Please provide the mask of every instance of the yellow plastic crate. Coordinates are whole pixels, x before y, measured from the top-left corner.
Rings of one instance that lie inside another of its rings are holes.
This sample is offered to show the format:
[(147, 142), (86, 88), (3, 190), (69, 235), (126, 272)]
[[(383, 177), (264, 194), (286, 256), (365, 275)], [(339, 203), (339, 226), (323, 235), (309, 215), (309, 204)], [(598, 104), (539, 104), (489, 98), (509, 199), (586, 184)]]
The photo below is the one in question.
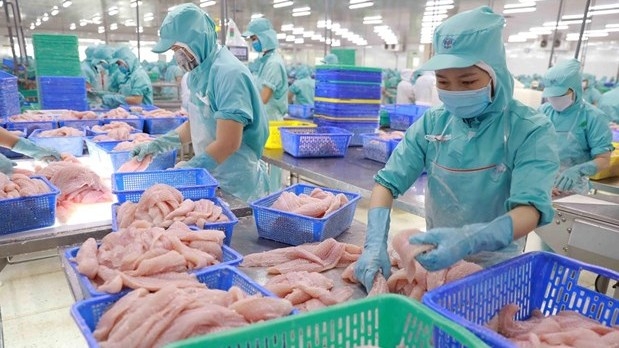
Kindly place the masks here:
[(316, 127), (317, 125), (313, 123), (307, 122), (298, 121), (290, 120), (285, 120), (283, 121), (269, 121), (269, 136), (265, 145), (265, 149), (282, 149), (281, 135), (280, 134), (279, 127)]
[(615, 150), (611, 154), (610, 163), (610, 167), (607, 169), (601, 171), (595, 175), (590, 177), (590, 179), (595, 180), (599, 180), (611, 177), (619, 176), (619, 143), (615, 142), (613, 143)]

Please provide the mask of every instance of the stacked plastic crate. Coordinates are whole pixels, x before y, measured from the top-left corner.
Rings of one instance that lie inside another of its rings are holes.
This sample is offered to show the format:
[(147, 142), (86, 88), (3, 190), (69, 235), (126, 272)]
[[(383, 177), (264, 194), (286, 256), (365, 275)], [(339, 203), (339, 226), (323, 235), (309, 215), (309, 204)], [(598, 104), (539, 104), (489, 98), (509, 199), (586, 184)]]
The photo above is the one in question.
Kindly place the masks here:
[(88, 109), (85, 80), (81, 75), (77, 36), (73, 35), (33, 34), (33, 41), (36, 64), (36, 73), (38, 86), (40, 109), (69, 109), (81, 111)]
[(362, 146), (363, 142), (361, 134), (374, 132), (378, 125), (381, 96), (381, 68), (376, 68), (349, 66), (324, 65), (316, 68), (316, 81), (314, 115), (314, 122), (321, 126), (332, 126), (346, 129), (353, 133), (349, 146)]
[(17, 77), (2, 71), (0, 71), (0, 117), (2, 122), (6, 121), (8, 117), (20, 113), (20, 107)]

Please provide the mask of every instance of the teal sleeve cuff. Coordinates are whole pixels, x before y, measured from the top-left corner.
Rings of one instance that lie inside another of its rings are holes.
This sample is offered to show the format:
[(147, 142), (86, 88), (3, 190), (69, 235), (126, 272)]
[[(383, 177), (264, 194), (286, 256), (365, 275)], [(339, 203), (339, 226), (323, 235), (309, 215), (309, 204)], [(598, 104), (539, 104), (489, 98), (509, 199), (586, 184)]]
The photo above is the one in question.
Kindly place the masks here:
[(206, 170), (211, 171), (217, 167), (218, 163), (211, 156), (206, 153), (202, 153), (202, 154), (195, 156), (190, 160), (186, 162), (185, 167), (201, 168), (205, 168)]

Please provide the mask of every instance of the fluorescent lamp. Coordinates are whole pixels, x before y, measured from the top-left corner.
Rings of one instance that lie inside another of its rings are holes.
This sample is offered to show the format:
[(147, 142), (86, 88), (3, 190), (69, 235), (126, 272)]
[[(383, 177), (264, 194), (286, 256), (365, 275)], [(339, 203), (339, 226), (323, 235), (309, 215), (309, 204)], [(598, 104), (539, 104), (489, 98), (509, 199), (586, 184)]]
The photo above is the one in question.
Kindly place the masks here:
[(349, 9), (358, 9), (362, 8), (369, 7), (373, 6), (375, 4), (372, 2), (364, 2), (362, 3), (358, 3), (350, 5), (349, 4)]
[(263, 16), (263, 14), (259, 13), (256, 13), (252, 14), (250, 18), (253, 19), (262, 18)]
[(619, 13), (619, 9), (611, 9), (607, 10), (600, 10), (592, 11), (590, 12), (591, 16), (596, 15), (600, 15), (615, 14)]
[(48, 14), (46, 13), (45, 13), (42, 18), (43, 22), (45, 22), (49, 20)]
[(63, 8), (67, 8), (72, 5), (72, 1), (68, 0), (64, 0), (62, 3)]
[(105, 27), (103, 26), (99, 26), (98, 29), (98, 33), (104, 33), (105, 31)]
[(295, 37), (294, 35), (287, 35), (285, 41), (288, 42), (294, 42), (296, 38)]
[(510, 35), (508, 38), (508, 42), (513, 43), (519, 43), (526, 42), (527, 40), (527, 38), (517, 35)]
[(205, 1), (201, 2), (199, 6), (202, 7), (207, 7), (212, 6), (216, 4), (216, 1)]
[(608, 28), (619, 28), (619, 22), (618, 24), (614, 24), (615, 23), (611, 24), (606, 24), (605, 27)]
[(445, 12), (454, 8), (454, 5), (442, 5), (438, 6), (426, 7), (425, 12), (441, 12), (445, 11)]
[(80, 26), (85, 26), (89, 23), (85, 20), (80, 20), (80, 23), (79, 21)]
[(437, 0), (433, 1), (428, 1), (426, 2), (426, 6), (436, 6), (453, 4), (454, 3), (453, 0)]
[(70, 30), (74, 30), (76, 29), (76, 25), (75, 23), (71, 23), (69, 27)]
[(119, 12), (119, 11), (118, 7), (114, 6), (108, 9), (108, 14), (111, 16), (117, 15)]
[(619, 4), (609, 4), (607, 5), (600, 5), (592, 6), (588, 9), (591, 11), (605, 10), (612, 9), (619, 9)]
[(292, 34), (296, 35), (300, 35), (303, 34), (304, 30), (305, 29), (301, 27), (297, 27), (292, 30)]
[(36, 27), (37, 26), (33, 23), (31, 23), (30, 28), (32, 30), (34, 30)]
[(293, 1), (285, 1), (281, 2), (275, 3), (273, 5), (274, 8), (280, 8), (290, 6), (294, 4)]
[(297, 8), (295, 8), (291, 11), (294, 12), (307, 12), (311, 10), (311, 8), (307, 6), (303, 7)]
[(311, 14), (311, 12), (310, 11), (307, 11), (303, 12), (293, 12), (292, 15), (294, 17), (307, 16)]
[(117, 23), (113, 23), (111, 24), (110, 25), (110, 30), (113, 31), (118, 29), (118, 25)]
[(503, 11), (503, 14), (522, 13), (531, 12), (535, 12), (537, 8), (533, 7), (527, 7), (525, 8), (517, 8), (507, 9)]
[(353, 5), (351, 4), (356, 4), (365, 2), (368, 0), (350, 0), (349, 3), (349, 4)]
[[(581, 19), (583, 18), (583, 14), (577, 14), (573, 15), (565, 15), (561, 17), (561, 20), (566, 20)], [(591, 13), (589, 12), (587, 16), (587, 18), (591, 17)]]
[(536, 5), (537, 4), (533, 1), (525, 1), (523, 2), (507, 4), (504, 5), (504, 9), (522, 8), (527, 7), (535, 7)]
[(277, 39), (281, 40), (286, 39), (286, 36), (288, 36), (284, 33), (277, 33), (276, 38), (277, 36)]
[(365, 20), (364, 19), (363, 24), (382, 24), (382, 19), (377, 19), (373, 20)]
[(140, 6), (142, 5), (142, 1), (140, 0), (132, 0), (130, 3), (130, 7), (134, 8), (138, 6), (138, 5)]
[(284, 31), (292, 31), (294, 29), (294, 25), (292, 24), (284, 24), (281, 26), (281, 30)]
[(51, 11), (51, 15), (54, 16), (58, 14), (59, 12), (58, 6), (53, 6), (52, 10)]
[(376, 16), (367, 16), (363, 18), (364, 21), (381, 20), (382, 20), (382, 16), (378, 15)]

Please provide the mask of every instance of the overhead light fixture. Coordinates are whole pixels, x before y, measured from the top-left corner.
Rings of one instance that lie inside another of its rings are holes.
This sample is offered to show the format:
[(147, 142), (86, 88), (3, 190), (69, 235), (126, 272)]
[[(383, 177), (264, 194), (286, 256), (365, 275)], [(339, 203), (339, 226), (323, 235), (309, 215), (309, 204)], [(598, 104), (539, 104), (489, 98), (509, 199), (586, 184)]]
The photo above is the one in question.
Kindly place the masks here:
[(349, 6), (349, 9), (357, 9), (369, 7), (373, 6), (375, 4), (372, 2), (363, 2), (361, 3), (350, 4)]
[(294, 4), (294, 2), (293, 1), (275, 0), (273, 4), (273, 7), (276, 8), (280, 8), (290, 6)]
[(522, 8), (531, 7), (535, 7), (536, 5), (537, 4), (533, 1), (522, 1), (518, 3), (505, 4), (503, 9)]
[(81, 19), (79, 23), (81, 27), (82, 26), (86, 26), (88, 23), (88, 21), (84, 19)]
[(118, 25), (117, 23), (113, 23), (111, 24), (110, 25), (110, 30), (113, 31), (118, 29)]
[(285, 41), (288, 42), (294, 42), (295, 40), (295, 36), (293, 35), (287, 35)]
[(201, 1), (199, 6), (202, 7), (207, 7), (212, 6), (216, 4), (216, 1)]
[(105, 31), (105, 27), (103, 26), (99, 26), (98, 29), (98, 33), (104, 33)]
[(286, 39), (286, 35), (287, 37), (286, 33), (277, 33), (276, 37), (277, 37), (278, 40), (282, 40)]
[(311, 12), (310, 11), (307, 11), (303, 12), (293, 12), (292, 15), (294, 17), (307, 16), (311, 14)]
[(427, 1), (426, 4), (427, 7), (435, 6), (448, 5), (455, 3), (452, 1), (454, 0), (436, 0), (434, 1)]
[(138, 5), (140, 6), (142, 5), (142, 1), (140, 0), (132, 0), (130, 3), (130, 7), (134, 8), (138, 6)]
[(154, 16), (152, 12), (150, 12), (145, 14), (144, 15), (144, 21), (152, 21), (154, 18)]
[(31, 23), (30, 28), (32, 30), (34, 30), (36, 27), (35, 23)]
[(536, 11), (536, 7), (527, 7), (523, 8), (517, 8), (505, 9), (503, 12), (503, 14), (507, 14), (520, 13), (535, 12)]
[(54, 16), (58, 14), (59, 13), (59, 9), (58, 6), (53, 6), (53, 7), (50, 13), (51, 13), (52, 16)]
[(306, 12), (311, 11), (311, 8), (307, 6), (303, 7), (297, 8), (292, 9), (293, 14), (295, 12)]
[(292, 34), (296, 35), (300, 35), (303, 34), (304, 30), (305, 29), (301, 27), (297, 27), (292, 30)]
[(119, 11), (118, 7), (114, 6), (113, 6), (108, 9), (108, 14), (111, 16), (117, 15), (119, 12)]
[(264, 17), (264, 15), (260, 13), (255, 13), (251, 15), (251, 19), (255, 19)]
[(294, 29), (294, 25), (292, 24), (282, 24), (281, 26), (281, 30), (284, 31), (292, 31)]
[(376, 16), (366, 16), (362, 19), (365, 21), (374, 20), (382, 20), (382, 16), (378, 15)]
[(364, 19), (363, 24), (371, 25), (378, 24), (383, 24), (382, 19), (377, 19), (379, 20), (365, 20)]
[(64, 0), (62, 3), (62, 7), (65, 8), (67, 8), (72, 5), (72, 1), (68, 0)]
[(615, 14), (619, 13), (619, 8), (616, 9), (600, 10), (591, 11), (590, 13), (592, 16), (595, 15), (602, 15)]
[[(0, 7), (3, 7), (4, 3), (4, 1), (0, 1)], [(31, 29), (33, 29), (32, 27)]]
[(128, 19), (126, 20), (125, 20), (124, 24), (126, 27), (135, 26), (136, 26), (136, 24), (134, 20), (132, 19)]
[(74, 30), (76, 29), (76, 25), (75, 23), (71, 23), (69, 27), (70, 30)]

